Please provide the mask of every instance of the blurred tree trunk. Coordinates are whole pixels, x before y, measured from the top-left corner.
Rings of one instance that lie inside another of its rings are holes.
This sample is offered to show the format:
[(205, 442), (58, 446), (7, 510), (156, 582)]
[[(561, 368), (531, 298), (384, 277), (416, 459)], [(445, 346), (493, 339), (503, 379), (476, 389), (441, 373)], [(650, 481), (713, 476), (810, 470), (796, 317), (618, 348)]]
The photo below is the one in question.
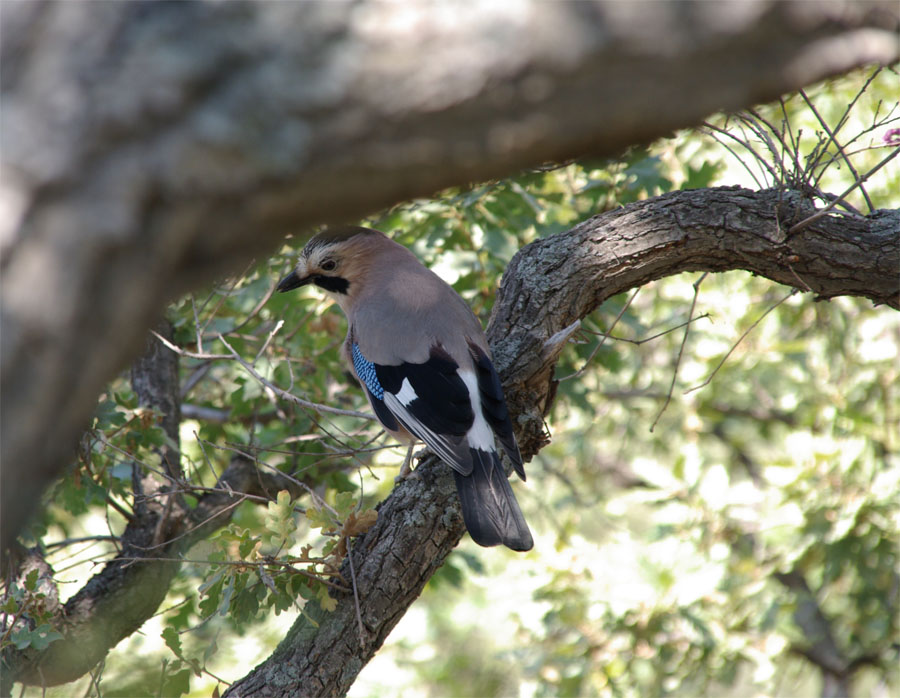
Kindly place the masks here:
[(321, 3), (0, 3), (2, 118), (2, 350), (0, 364), (2, 383), (2, 550), (6, 548), (36, 504), (39, 494), (68, 461), (103, 384), (138, 352), (145, 333), (168, 299), (243, 265), (252, 255), (265, 254), (286, 233), (306, 230), (314, 223), (352, 219), (390, 204), (455, 184), (503, 175), (529, 165), (586, 154), (607, 155), (695, 123), (716, 110), (742, 108), (867, 63), (897, 60), (895, 2), (603, 2), (507, 4), (484, 0), (447, 23), (438, 5)]

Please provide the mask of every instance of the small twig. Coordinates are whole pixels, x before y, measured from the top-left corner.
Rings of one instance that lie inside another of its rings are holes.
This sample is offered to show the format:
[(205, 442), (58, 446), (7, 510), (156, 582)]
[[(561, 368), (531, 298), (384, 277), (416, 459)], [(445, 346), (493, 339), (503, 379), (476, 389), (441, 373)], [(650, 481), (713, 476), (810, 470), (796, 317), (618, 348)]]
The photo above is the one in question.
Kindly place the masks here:
[(375, 422), (376, 417), (370, 414), (349, 410), (344, 410), (304, 400), (278, 387), (263, 377), (228, 344), (221, 333), (216, 336), (229, 350), (231, 354), (218, 354), (191, 352), (177, 346), (154, 331), (150, 332), (168, 348), (179, 355), (190, 358), (210, 360), (235, 360), (260, 383), (280, 397), (286, 400), (321, 413), (326, 413), (359, 418)]
[[(830, 142), (834, 144), (856, 181), (860, 179), (859, 173), (857, 172), (845, 151), (844, 147), (837, 141), (835, 133), (830, 128), (804, 90), (800, 88), (799, 93), (818, 121), (828, 135)], [(874, 207), (870, 198), (864, 187), (860, 186), (861, 192), (868, 206), (870, 212), (874, 211)], [(827, 149), (828, 143), (827, 140), (823, 148)]]
[(347, 554), (351, 578), (351, 584), (354, 602), (356, 618), (358, 625), (359, 640), (361, 649), (365, 648), (365, 632), (363, 622), (361, 616), (361, 612), (358, 593), (358, 589), (353, 560), (351, 541), (349, 536), (346, 541), (347, 545)]
[[(710, 313), (706, 312), (694, 318), (687, 320), (648, 337), (637, 339), (633, 339), (600, 332), (594, 333), (602, 336), (606, 336), (616, 341), (620, 341), (639, 346), (645, 343), (666, 335), (679, 329), (685, 326), (686, 324), (710, 317)], [(590, 329), (585, 331), (593, 333)]]
[(87, 536), (65, 539), (58, 541), (43, 544), (45, 548), (64, 547), (75, 544), (92, 541), (96, 542), (103, 541), (118, 541), (120, 537), (109, 535), (96, 535), (92, 536)]
[(685, 325), (685, 330), (673, 370), (672, 380), (666, 395), (665, 401), (650, 428), (650, 432), (653, 432), (658, 422), (671, 400), (679, 368), (691, 326), (691, 322), (696, 305), (699, 293), (699, 287), (710, 272), (704, 272), (698, 280), (693, 284), (694, 294), (689, 312), (688, 321)]
[[(257, 465), (271, 470), (276, 476), (284, 478), (301, 489), (307, 492), (319, 508), (326, 508), (337, 517), (337, 511), (332, 507), (306, 483), (280, 470), (275, 466), (261, 460), (254, 455), (241, 450), (232, 446), (225, 446), (209, 442), (204, 442), (216, 449), (240, 455)], [(199, 438), (198, 442), (204, 443)]]
[(202, 341), (203, 337), (202, 331), (200, 325), (198, 312), (195, 301), (193, 296), (191, 296), (191, 305), (194, 318), (195, 334), (195, 340), (198, 352), (203, 353), (203, 345)]
[[(747, 128), (765, 145), (772, 157), (773, 164), (777, 166), (777, 170), (773, 168), (769, 168), (773, 175), (773, 185), (783, 184), (786, 178), (786, 170), (784, 162), (784, 150), (779, 151), (772, 139), (772, 135), (777, 136), (777, 131), (755, 111), (749, 110), (744, 114), (738, 115)], [(763, 128), (764, 124), (768, 129)]]
[(704, 382), (684, 391), (685, 395), (708, 385), (733, 352), (748, 334), (772, 311), (798, 292), (798, 289), (793, 289), (787, 295), (764, 311), (745, 331), (732, 346), (710, 374)]
[(188, 358), (210, 360), (231, 360), (234, 356), (227, 354), (213, 354), (206, 352), (192, 352), (184, 349), (176, 345), (152, 329), (151, 333), (168, 348), (179, 355)]
[(856, 103), (865, 92), (884, 67), (878, 66), (873, 72), (861, 89), (860, 89), (847, 106), (833, 131), (836, 135), (847, 122), (850, 113)]
[(241, 279), (245, 278), (252, 268), (256, 260), (251, 260), (249, 264), (245, 266), (242, 272), (234, 277), (228, 287), (224, 292), (214, 289), (201, 307), (201, 312), (213, 297), (218, 294), (220, 298), (209, 314), (202, 328), (197, 325), (198, 332), (205, 332), (228, 297), (232, 295), (237, 285)]
[[(576, 378), (582, 375), (605, 342), (609, 334), (605, 333), (601, 338), (597, 345), (591, 352), (581, 369), (572, 374), (558, 379), (560, 381)], [(640, 287), (638, 287), (624, 305), (610, 326), (610, 332), (615, 327), (636, 297), (640, 290)]]
[(373, 415), (350, 410), (344, 410), (304, 400), (285, 391), (272, 383), (261, 375), (231, 347), (220, 333), (217, 337), (231, 353), (231, 358), (235, 360), (260, 383), (282, 398), (318, 412), (322, 412), (344, 416), (349, 416), (373, 421), (377, 418)]
[(242, 329), (251, 322), (254, 317), (259, 313), (275, 292), (279, 280), (276, 277), (271, 283), (267, 291), (262, 298), (252, 310), (248, 314), (244, 319), (230, 330), (228, 334), (232, 334)]
[(801, 221), (792, 226), (787, 233), (788, 237), (795, 234), (823, 217), (836, 206), (838, 202), (844, 199), (847, 195), (873, 175), (885, 165), (898, 155), (900, 155), (900, 146), (889, 155), (885, 157), (882, 161), (860, 177), (833, 201), (825, 207)]
[[(759, 189), (763, 188), (762, 184), (748, 164), (744, 160), (733, 148), (722, 140), (717, 133), (720, 132), (725, 133), (736, 140), (753, 154), (755, 155), (748, 145), (723, 130), (704, 121), (704, 126), (709, 130), (707, 135), (711, 137), (724, 148), (744, 167)], [(760, 159), (756, 158), (757, 162)]]
[(284, 324), (284, 320), (279, 320), (268, 335), (265, 341), (252, 362), (255, 366), (261, 355), (265, 352), (275, 335), (281, 328)]

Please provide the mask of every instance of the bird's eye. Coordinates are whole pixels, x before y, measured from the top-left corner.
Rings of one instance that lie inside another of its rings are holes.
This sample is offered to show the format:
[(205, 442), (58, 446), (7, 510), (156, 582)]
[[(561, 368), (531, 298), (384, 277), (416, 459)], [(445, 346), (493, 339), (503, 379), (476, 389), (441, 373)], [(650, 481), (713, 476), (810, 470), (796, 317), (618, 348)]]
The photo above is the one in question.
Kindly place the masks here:
[(336, 262), (332, 259), (326, 259), (321, 263), (320, 268), (324, 271), (329, 272), (335, 270), (336, 266), (337, 266)]

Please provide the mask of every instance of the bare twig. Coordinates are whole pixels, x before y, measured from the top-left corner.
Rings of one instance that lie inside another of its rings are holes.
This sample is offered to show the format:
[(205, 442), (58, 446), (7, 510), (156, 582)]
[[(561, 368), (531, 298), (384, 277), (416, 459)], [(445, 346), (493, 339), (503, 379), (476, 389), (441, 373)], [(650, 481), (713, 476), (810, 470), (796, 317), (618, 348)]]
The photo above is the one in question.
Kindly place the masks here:
[(687, 320), (648, 337), (644, 337), (640, 339), (635, 339), (613, 335), (608, 333), (598, 332), (593, 332), (587, 328), (585, 331), (608, 337), (616, 341), (620, 341), (639, 346), (645, 343), (666, 335), (679, 329), (685, 326), (686, 324), (710, 317), (708, 312), (697, 316), (697, 317)]
[[(809, 98), (804, 90), (800, 88), (799, 93), (800, 95), (828, 135), (828, 140), (823, 147), (827, 150), (828, 141), (833, 143), (838, 151), (855, 179), (860, 180), (859, 174), (854, 167), (844, 148), (836, 138), (836, 133), (830, 129), (826, 121), (820, 114), (813, 102)], [(875, 209), (870, 198), (864, 187), (859, 186), (870, 213)]]
[(731, 154), (746, 170), (758, 188), (762, 189), (763, 185), (750, 167), (741, 156), (738, 155), (736, 151), (721, 138), (719, 134), (727, 136), (735, 140), (752, 154), (755, 160), (759, 163), (760, 159), (753, 149), (744, 141), (738, 138), (729, 132), (708, 122), (704, 122), (704, 127), (708, 129), (707, 134), (711, 137)]
[[(572, 374), (558, 379), (560, 381), (568, 380), (582, 375), (605, 342), (609, 334), (602, 335), (600, 340), (587, 359), (581, 369)], [(614, 328), (639, 293), (641, 287), (637, 288), (624, 305), (610, 326), (610, 332)]]
[(733, 352), (748, 334), (772, 311), (798, 292), (798, 289), (793, 289), (788, 294), (768, 308), (745, 330), (712, 371), (705, 381), (691, 388), (684, 391), (684, 395), (708, 385)]
[(665, 401), (650, 428), (651, 433), (652, 432), (671, 400), (679, 368), (691, 326), (691, 321), (696, 305), (699, 293), (699, 287), (710, 272), (704, 272), (697, 281), (693, 284), (694, 294), (689, 312), (688, 321), (685, 325), (685, 330), (673, 370), (672, 380), (666, 395)]
[(93, 536), (87, 536), (72, 538), (70, 538), (43, 544), (45, 548), (63, 547), (84, 542), (119, 541), (119, 537), (110, 535), (95, 535)]
[(371, 421), (377, 420), (373, 415), (351, 410), (344, 410), (304, 400), (280, 388), (263, 377), (231, 347), (221, 334), (216, 336), (229, 350), (231, 354), (219, 354), (190, 352), (172, 343), (154, 331), (150, 332), (169, 349), (184, 357), (209, 360), (231, 360), (236, 361), (253, 377), (265, 387), (283, 399), (320, 413), (326, 413), (354, 417)]
[(376, 416), (351, 410), (344, 410), (304, 400), (285, 391), (272, 383), (262, 376), (232, 348), (220, 333), (217, 338), (231, 351), (231, 357), (236, 361), (259, 382), (278, 396), (301, 406), (319, 412), (359, 418), (372, 421), (376, 420)]
[(894, 158), (900, 155), (900, 147), (897, 147), (891, 154), (887, 156), (879, 163), (854, 181), (854, 183), (843, 192), (832, 202), (820, 210), (794, 225), (788, 230), (787, 235), (791, 236), (823, 217), (836, 206), (838, 202), (844, 199), (847, 195), (873, 175)]
[(264, 343), (255, 356), (253, 363), (255, 365), (261, 356), (266, 350), (277, 332), (279, 331), (284, 324), (284, 320), (279, 320), (274, 327), (269, 333)]

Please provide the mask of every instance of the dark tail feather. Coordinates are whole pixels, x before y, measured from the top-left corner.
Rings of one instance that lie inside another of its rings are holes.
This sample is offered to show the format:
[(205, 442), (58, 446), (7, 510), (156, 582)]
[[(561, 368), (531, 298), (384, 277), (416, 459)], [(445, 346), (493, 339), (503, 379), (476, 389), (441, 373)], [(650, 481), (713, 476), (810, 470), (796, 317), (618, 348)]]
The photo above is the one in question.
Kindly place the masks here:
[(533, 547), (533, 539), (497, 454), (470, 448), (474, 467), (471, 475), (465, 476), (454, 470), (464, 521), (471, 536), (479, 545), (487, 547), (502, 544), (516, 551), (527, 551)]

